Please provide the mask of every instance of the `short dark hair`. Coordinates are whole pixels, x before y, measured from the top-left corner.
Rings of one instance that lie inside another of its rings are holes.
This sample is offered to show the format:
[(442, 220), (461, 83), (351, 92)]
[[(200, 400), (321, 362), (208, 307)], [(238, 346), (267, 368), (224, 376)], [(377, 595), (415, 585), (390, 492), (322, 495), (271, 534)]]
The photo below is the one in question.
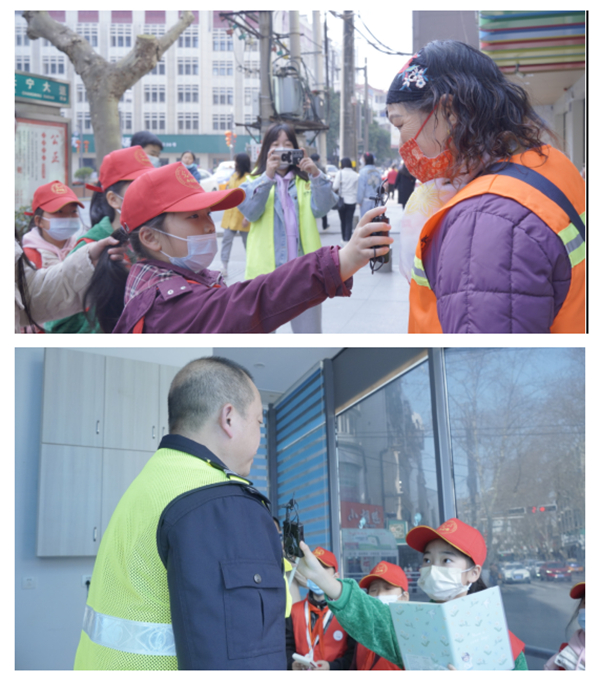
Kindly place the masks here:
[(320, 159), (320, 155), (317, 153), (312, 153), (310, 157), (314, 162), (318, 162)]
[(446, 116), (453, 114), (456, 120), (449, 132), (450, 146), (455, 161), (448, 177), (453, 179), (462, 172), (471, 172), (485, 162), (489, 165), (514, 154), (514, 148), (533, 149), (542, 155), (542, 134), (556, 138), (533, 109), (526, 91), (520, 86), (508, 80), (493, 60), (477, 49), (456, 40), (435, 40), (423, 47), (409, 63), (416, 68), (424, 69), (423, 86), (407, 87), (401, 71), (394, 79), (387, 94), (386, 104), (401, 103), (409, 110), (415, 110), (428, 114), (438, 108), (434, 115), (436, 122), (440, 113)]
[(343, 157), (340, 162), (340, 167), (343, 168), (353, 168), (351, 159), (348, 157)]
[(373, 154), (369, 152), (365, 152), (363, 156), (364, 156), (364, 159), (365, 165), (374, 165), (374, 158)]
[(251, 168), (251, 161), (249, 155), (245, 153), (241, 152), (235, 156), (235, 171), (240, 179), (245, 175), (250, 172)]
[(252, 376), (245, 368), (232, 360), (216, 356), (197, 359), (184, 366), (174, 378), (169, 391), (168, 400), (169, 432), (183, 434), (196, 431), (203, 427), (209, 417), (220, 410), (224, 404), (230, 403), (244, 416), (255, 398)]
[(192, 155), (193, 161), (195, 163), (196, 163), (196, 159), (195, 155), (191, 150), (187, 150), (182, 153), (179, 160), (181, 161), (182, 157), (186, 154), (188, 153)]
[(159, 138), (151, 132), (147, 131), (141, 131), (134, 134), (131, 139), (131, 146), (140, 145), (142, 148), (151, 144), (159, 146), (162, 151), (163, 147), (163, 144)]

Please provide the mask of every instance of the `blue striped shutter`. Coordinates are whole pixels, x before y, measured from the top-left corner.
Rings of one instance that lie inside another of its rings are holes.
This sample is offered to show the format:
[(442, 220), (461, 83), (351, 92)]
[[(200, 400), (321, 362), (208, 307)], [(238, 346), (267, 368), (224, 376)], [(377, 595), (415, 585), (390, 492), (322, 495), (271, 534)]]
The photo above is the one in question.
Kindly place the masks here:
[(293, 496), (298, 506), (300, 520), (303, 524), (306, 543), (313, 549), (318, 545), (331, 550), (330, 508), (324, 377), (323, 369), (321, 365), (272, 407), (271, 416), (276, 422), (270, 431), (275, 437), (275, 446), (269, 448), (276, 454), (277, 498), (273, 498), (274, 511), (283, 523), (285, 517), (285, 506)]
[(267, 465), (267, 418), (268, 410), (263, 410), (263, 424), (261, 427), (261, 437), (260, 444), (252, 465), (250, 478), (256, 488), (267, 497), (269, 496), (268, 463)]

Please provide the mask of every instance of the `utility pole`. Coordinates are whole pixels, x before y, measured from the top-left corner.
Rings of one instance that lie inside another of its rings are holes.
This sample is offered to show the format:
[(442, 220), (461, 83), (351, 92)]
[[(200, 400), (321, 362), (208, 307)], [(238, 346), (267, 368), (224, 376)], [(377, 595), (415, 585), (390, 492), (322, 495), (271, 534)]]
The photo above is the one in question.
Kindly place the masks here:
[(341, 96), (340, 134), (341, 148), (340, 157), (350, 157), (357, 162), (357, 140), (353, 109), (356, 101), (355, 95), (354, 38), (353, 11), (343, 11), (344, 24), (343, 29), (343, 48)]
[[(325, 96), (325, 82), (324, 71), (323, 44), (320, 19), (320, 11), (313, 11), (313, 28), (314, 40), (316, 44), (316, 49), (318, 53), (316, 56), (316, 75), (317, 81), (316, 88), (324, 102)], [(322, 131), (317, 138), (317, 149), (321, 158), (321, 162), (326, 165), (327, 157), (326, 131)]]
[(367, 59), (365, 56), (364, 75), (365, 90), (364, 103), (364, 149), (365, 153), (369, 151), (369, 132), (370, 112), (369, 91), (367, 73)]
[[(290, 67), (294, 68), (299, 79), (301, 76), (301, 71), (302, 67), (301, 54), (300, 27), (300, 11), (289, 11), (289, 23), (290, 45)], [(306, 146), (305, 134), (297, 131), (296, 132), (298, 143), (301, 148)]]
[(272, 12), (268, 11), (259, 11), (259, 18), (260, 46), (260, 103), (259, 110), (261, 139), (264, 139), (264, 135), (271, 122), (270, 119), (274, 112), (270, 94), (271, 64), (270, 37), (272, 30)]

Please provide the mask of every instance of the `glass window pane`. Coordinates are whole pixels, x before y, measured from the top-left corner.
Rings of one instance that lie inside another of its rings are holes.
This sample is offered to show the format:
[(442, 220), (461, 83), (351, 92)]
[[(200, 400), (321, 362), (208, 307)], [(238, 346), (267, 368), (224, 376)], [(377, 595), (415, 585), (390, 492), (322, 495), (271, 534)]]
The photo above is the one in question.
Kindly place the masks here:
[[(576, 603), (568, 596), (571, 585), (585, 579), (584, 453), (585, 373), (583, 348), (487, 348), (483, 349), (450, 349), (445, 351), (448, 393), (458, 517), (479, 529), (485, 535), (488, 551), (482, 578), (489, 586), (500, 583), (509, 627), (514, 634), (530, 645), (555, 650), (565, 640), (565, 627), (573, 615)], [(561, 566), (561, 570), (544, 573), (543, 564), (554, 561)], [(544, 661), (529, 657), (529, 668), (541, 669)], [(527, 571), (513, 571), (514, 563), (522, 564)]]
[[(339, 492), (341, 508), (341, 545), (343, 576), (360, 579), (382, 560), (398, 564), (405, 570), (411, 582), (411, 600), (416, 589), (421, 555), (408, 547), (403, 538), (407, 531), (417, 524), (439, 525), (439, 514), (428, 366), (425, 361), (373, 393), (337, 416), (336, 421), (339, 462)], [(372, 536), (377, 538), (377, 544), (371, 549), (362, 548), (373, 542)]]

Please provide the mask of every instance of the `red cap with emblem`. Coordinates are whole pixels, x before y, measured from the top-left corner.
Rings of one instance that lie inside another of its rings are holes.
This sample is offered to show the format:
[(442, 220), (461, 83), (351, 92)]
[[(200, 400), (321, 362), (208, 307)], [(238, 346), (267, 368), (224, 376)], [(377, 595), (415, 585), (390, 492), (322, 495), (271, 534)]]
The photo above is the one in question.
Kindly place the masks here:
[(32, 202), (32, 212), (25, 212), (26, 215), (33, 215), (38, 207), (49, 213), (56, 212), (66, 205), (71, 203), (75, 203), (83, 208), (84, 206), (72, 190), (60, 181), (56, 181), (37, 187)]
[(337, 573), (338, 570), (338, 564), (335, 555), (331, 552), (321, 547), (317, 547), (313, 552), (313, 553), (324, 566), (329, 567), (333, 567)]
[(147, 155), (143, 150), (141, 146), (134, 146), (111, 152), (104, 157), (100, 168), (99, 178), (100, 186), (86, 184), (86, 187), (97, 192), (102, 192), (118, 182), (128, 180), (134, 180), (138, 177), (154, 168)]
[(129, 186), (123, 203), (120, 221), (125, 231), (129, 233), (142, 226), (151, 219), (165, 212), (186, 212), (206, 209), (225, 210), (239, 205), (245, 198), (245, 191), (239, 188), (228, 190), (205, 192), (196, 180), (180, 161), (155, 169), (140, 176)]
[(406, 536), (407, 544), (423, 554), (428, 543), (436, 539), (442, 539), (473, 559), (476, 565), (482, 566), (488, 553), (484, 538), (477, 529), (455, 518), (451, 518), (438, 527), (437, 530), (427, 526), (418, 526), (409, 531)]
[(573, 599), (579, 599), (585, 597), (585, 582), (580, 582), (573, 586), (570, 592), (570, 597)]
[(408, 591), (408, 579), (402, 568), (397, 565), (384, 561), (382, 561), (373, 568), (369, 574), (360, 580), (359, 585), (362, 588), (367, 589), (372, 582), (377, 579), (381, 579), (396, 587), (401, 587), (404, 591)]

